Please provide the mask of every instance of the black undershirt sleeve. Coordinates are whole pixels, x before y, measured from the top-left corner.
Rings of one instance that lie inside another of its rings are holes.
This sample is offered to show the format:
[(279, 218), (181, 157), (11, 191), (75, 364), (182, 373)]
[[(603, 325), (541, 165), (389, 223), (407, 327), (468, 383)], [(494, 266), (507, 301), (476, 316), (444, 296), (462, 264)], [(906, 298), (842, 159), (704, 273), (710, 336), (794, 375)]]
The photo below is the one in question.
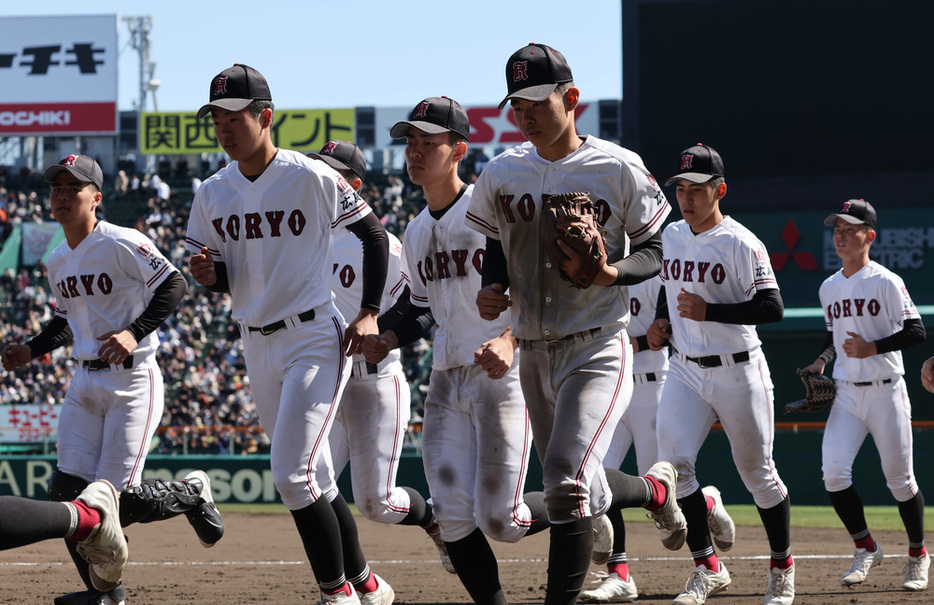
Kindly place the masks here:
[(415, 305), (409, 305), (409, 306), (396, 325), (392, 329), (396, 336), (399, 347), (405, 346), (414, 342), (428, 335), (431, 328), (434, 324), (434, 320), (430, 307), (422, 307)]
[(219, 261), (215, 261), (214, 264), (216, 276), (216, 282), (212, 286), (204, 286), (209, 290), (216, 293), (229, 293), (230, 291), (229, 282), (226, 263)]
[(825, 366), (834, 361), (836, 357), (836, 353), (834, 344), (832, 331), (828, 331), (825, 338), (824, 349), (817, 358), (824, 361)]
[(611, 264), (618, 269), (618, 276), (614, 285), (631, 285), (640, 283), (658, 274), (661, 270), (663, 261), (661, 232), (656, 232), (649, 239), (634, 247), (628, 256)]
[(890, 336), (875, 341), (878, 354), (901, 350), (924, 342), (926, 336), (926, 332), (923, 323), (921, 319), (909, 319), (905, 321), (902, 330)]
[(739, 303), (720, 304), (708, 303), (706, 311), (705, 321), (712, 321), (722, 323), (740, 325), (757, 325), (778, 322), (783, 318), (783, 301), (777, 288), (756, 291), (752, 300)]
[(149, 304), (142, 314), (126, 328), (139, 343), (147, 335), (154, 331), (169, 317), (174, 313), (179, 303), (187, 291), (187, 282), (178, 271), (173, 271), (156, 289)]
[(661, 286), (659, 290), (656, 306), (655, 319), (663, 319), (670, 320), (669, 311), (667, 305), (667, 295), (665, 286)]
[(392, 307), (378, 317), (378, 326), (379, 334), (394, 328), (402, 318), (410, 305), (410, 288), (406, 286)]
[(370, 213), (366, 217), (347, 226), (348, 230), (361, 240), (363, 247), (363, 267), (364, 281), (362, 287), (362, 293), (361, 308), (379, 312), (381, 300), (387, 274), (389, 255), (389, 239), (382, 224), (375, 214)]
[(53, 319), (46, 324), (39, 334), (25, 344), (30, 348), (32, 359), (36, 358), (52, 351), (62, 346), (70, 345), (73, 341), (73, 334), (66, 319), (56, 315)]
[(485, 252), (482, 264), (481, 286), (483, 287), (496, 283), (503, 285), (504, 292), (509, 286), (509, 281), (507, 269), (507, 261), (503, 250), (501, 241), (493, 238), (487, 237), (486, 242)]

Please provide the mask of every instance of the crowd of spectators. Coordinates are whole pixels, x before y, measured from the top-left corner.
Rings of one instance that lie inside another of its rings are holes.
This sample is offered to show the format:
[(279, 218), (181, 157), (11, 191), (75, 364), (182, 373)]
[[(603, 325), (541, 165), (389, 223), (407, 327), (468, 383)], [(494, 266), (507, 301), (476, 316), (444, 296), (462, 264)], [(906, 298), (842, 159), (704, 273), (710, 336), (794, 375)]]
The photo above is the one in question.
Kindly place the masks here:
[[(243, 454), (268, 452), (268, 440), (262, 431), (251, 396), (238, 328), (229, 319), (230, 296), (214, 294), (194, 283), (189, 274), (184, 239), (193, 191), (201, 182), (200, 176), (167, 174), (165, 179), (158, 174), (138, 176), (124, 171), (113, 180), (113, 188), (104, 192), (103, 217), (138, 229), (151, 238), (188, 280), (191, 287), (176, 312), (159, 330), (161, 346), (158, 354), (166, 385), (166, 407), (152, 452), (169, 454), (188, 453)], [(54, 302), (50, 296), (45, 267), (41, 264), (0, 275), (0, 343), (28, 341), (52, 317)], [(63, 347), (21, 369), (0, 375), (0, 403), (61, 403), (74, 369), (69, 347)], [(401, 237), (406, 225), (425, 206), (419, 190), (396, 176), (380, 177), (385, 180), (367, 182), (362, 192), (389, 231)], [(52, 221), (46, 201), (47, 186), (39, 183), (35, 188), (18, 191), (0, 189), (0, 210), (11, 225), (26, 221)], [(430, 346), (423, 340), (403, 350), (403, 358), (412, 390), (412, 427), (420, 427), (422, 403), (430, 365)], [(108, 215), (118, 202), (122, 209), (137, 207), (136, 219), (113, 220)], [(2, 232), (1, 246), (9, 231)]]

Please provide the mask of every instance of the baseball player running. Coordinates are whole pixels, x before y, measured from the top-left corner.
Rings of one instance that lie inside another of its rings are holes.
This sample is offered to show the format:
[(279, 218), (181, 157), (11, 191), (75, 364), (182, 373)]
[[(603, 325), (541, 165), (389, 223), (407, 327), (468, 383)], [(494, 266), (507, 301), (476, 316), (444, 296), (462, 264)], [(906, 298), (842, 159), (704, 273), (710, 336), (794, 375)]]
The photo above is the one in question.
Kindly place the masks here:
[[(351, 371), (329, 439), (329, 466), (323, 454), (318, 473), (328, 478), (328, 485), (321, 484), (328, 498), (340, 497), (335, 480), (349, 462), (353, 470), (351, 477), (354, 501), (363, 516), (372, 521), (388, 524), (417, 525), (437, 536), (436, 542), (443, 546), (432, 509), (419, 492), (409, 487), (396, 487), (396, 479), (403, 441), (410, 413), (410, 392), (398, 350), (393, 350), (380, 364), (369, 364), (361, 354), (353, 355)], [(333, 236), (334, 262), (333, 292), (338, 310), (346, 316), (359, 310), (361, 298), (362, 252), (359, 239), (344, 228), (335, 231)], [(401, 270), (402, 245), (394, 235), (387, 233), (389, 240), (389, 261), (386, 285), (380, 307), (388, 310), (377, 319), (381, 331), (408, 306), (409, 297), (408, 280)], [(363, 153), (354, 143), (347, 141), (330, 141), (317, 153), (307, 154), (330, 165), (359, 193), (366, 171), (366, 161)], [(354, 573), (355, 568), (366, 569), (366, 561), (355, 539), (353, 549), (344, 541), (345, 565), (350, 583), (357, 587), (365, 579)], [(386, 582), (373, 574), (382, 587), (368, 592), (359, 591), (362, 602), (388, 605), (392, 600), (392, 589)], [(348, 562), (348, 549), (360, 554), (357, 560)], [(328, 466), (333, 469), (332, 477), (327, 474)], [(442, 550), (442, 561), (447, 558), (446, 552)]]
[[(653, 350), (649, 347), (646, 335), (649, 327), (655, 318), (655, 311), (661, 280), (658, 276), (628, 287), (631, 319), (627, 332), (633, 351), (633, 373), (634, 383), (632, 399), (615, 432), (604, 462), (605, 467), (619, 468), (631, 446), (634, 446), (638, 471), (644, 475), (657, 460), (656, 418), (658, 405), (665, 382), (669, 363), (667, 350)], [(612, 509), (605, 515), (612, 523), (614, 537), (606, 574), (600, 578), (599, 585), (592, 589), (583, 591), (580, 598), (582, 602), (606, 603), (611, 602), (630, 602), (638, 597), (638, 590), (630, 572), (626, 551), (626, 533), (621, 511)], [(729, 550), (734, 540), (735, 525), (723, 506), (719, 491), (714, 485), (703, 488), (708, 507), (708, 521), (713, 539), (722, 550)]]
[[(493, 158), (480, 175), (467, 210), (467, 224), (487, 238), (481, 289), (476, 302), (482, 318), (496, 321), (512, 305), (512, 331), (521, 349), (520, 379), (529, 412), (536, 448), (542, 461), (546, 505), (551, 527), (546, 604), (575, 603), (583, 586), (593, 549), (593, 516), (627, 506), (645, 507), (652, 511), (666, 547), (676, 549), (683, 543), (686, 525), (675, 502), (675, 471), (666, 461), (653, 465), (643, 479), (602, 467), (615, 429), (632, 396), (632, 349), (625, 329), (630, 317), (626, 285), (657, 275), (661, 265), (659, 229), (670, 210), (667, 200), (637, 154), (596, 138), (577, 134), (574, 118), (580, 95), (563, 54), (547, 46), (532, 43), (514, 53), (506, 63), (507, 96), (499, 106), (510, 104), (516, 123), (528, 142)], [(596, 204), (597, 220), (606, 231), (607, 264), (601, 267), (590, 287), (575, 289), (560, 278), (561, 274), (574, 275), (583, 264), (579, 255), (565, 245), (567, 260), (558, 266), (544, 250), (542, 205), (551, 195), (587, 191)], [(629, 240), (633, 245), (632, 255), (626, 256)]]
[[(65, 397), (59, 421), (57, 468), (49, 480), (48, 491), (52, 501), (73, 502), (92, 483), (103, 478), (131, 501), (120, 522), (125, 526), (135, 521), (152, 521), (185, 513), (204, 542), (215, 543), (223, 533), (223, 524), (212, 500), (208, 476), (200, 470), (162, 490), (153, 480), (141, 481), (144, 463), (164, 406), (163, 378), (155, 359), (159, 341), (155, 330), (171, 315), (187, 289), (187, 282), (145, 234), (98, 220), (96, 211), (102, 200), (103, 173), (95, 160), (84, 155), (70, 155), (44, 172), (44, 181), (52, 183), (50, 202), (52, 215), (62, 226), (66, 240), (53, 251), (48, 260), (48, 276), (57, 302), (54, 318), (29, 343), (5, 345), (0, 356), (4, 370), (11, 371), (61, 346), (72, 344), (77, 367)], [(121, 604), (124, 592), (122, 584), (101, 591), (89, 569), (87, 552), (82, 553), (74, 540), (64, 541), (88, 590), (63, 595), (54, 601), (60, 605), (96, 603), (105, 598)]]
[(870, 248), (876, 236), (876, 211), (869, 202), (854, 199), (845, 202), (839, 212), (828, 215), (823, 224), (834, 227), (833, 240), (836, 252), (842, 261), (842, 268), (824, 281), (820, 288), (820, 298), (828, 331), (824, 352), (804, 370), (822, 374), (827, 364), (835, 360), (833, 370), (836, 394), (825, 428), (822, 446), (823, 480), (833, 506), (855, 544), (856, 549), (852, 564), (841, 580), (844, 586), (857, 585), (865, 580), (871, 568), (881, 563), (884, 552), (869, 531), (860, 497), (852, 479), (853, 462), (867, 434), (871, 434), (878, 450), (887, 484), (895, 499), (908, 535), (908, 561), (903, 588), (912, 592), (927, 588), (930, 562), (925, 545), (924, 526), (924, 500), (913, 470), (913, 449), (910, 402), (903, 376), (904, 370), (901, 350), (925, 341), (925, 329), (902, 279), (870, 258)]
[[(277, 490), (293, 517), (321, 591), (321, 603), (352, 605), (360, 601), (345, 575), (341, 536), (353, 531), (353, 517), (343, 499), (323, 497), (318, 468), (349, 372), (349, 355), (359, 352), (364, 335), (376, 332), (389, 252), (384, 229), (369, 207), (340, 175), (324, 163), (276, 146), (272, 142), (273, 102), (266, 79), (251, 67), (237, 63), (211, 79), (210, 101), (199, 109), (199, 119), (211, 114), (216, 137), (232, 161), (201, 185), (194, 197), (187, 233), (192, 277), (215, 292), (230, 292), (232, 299), (232, 319), (238, 323), (244, 342), (244, 356), (259, 417), (271, 441), (270, 463)], [(347, 327), (332, 301), (332, 230), (346, 225), (363, 243), (362, 297), (359, 310)]]
[(433, 97), (416, 104), (408, 121), (397, 122), (390, 131), (393, 138), (406, 138), (406, 169), (413, 183), (422, 186), (428, 206), (408, 225), (404, 237), (405, 270), (411, 278), (411, 307), (399, 323), (378, 338), (368, 338), (369, 359), (376, 362), (384, 352), (424, 335), (433, 320), (435, 324), (432, 372), (425, 404), (422, 444), (423, 462), (442, 538), (453, 567), (475, 604), (498, 605), (506, 602), (498, 576), (498, 564), (485, 536), (511, 543), (548, 526), (542, 493), (523, 495), (531, 443), (528, 418), (518, 380), (518, 358), (514, 358), (515, 343), (506, 320), (486, 323), (473, 310), (473, 297), (480, 285), (485, 239), (463, 223), (473, 189), (459, 178), (457, 168), (466, 154), (470, 127), (465, 110), (451, 98)]
[(769, 578), (764, 601), (766, 605), (788, 605), (794, 601), (794, 566), (790, 544), (790, 501), (772, 459), (774, 435), (773, 385), (754, 325), (781, 320), (783, 305), (765, 247), (749, 230), (720, 212), (719, 203), (726, 193), (722, 158), (713, 148), (699, 144), (680, 153), (679, 172), (665, 183), (676, 185), (677, 198), (683, 219), (666, 227), (663, 234), (664, 265), (656, 321), (649, 327), (648, 344), (657, 349), (670, 340), (673, 347), (668, 377), (662, 394), (657, 417), (659, 456), (672, 461), (678, 471), (678, 498), (688, 522), (687, 542), (696, 567), (683, 592), (674, 600), (674, 605), (695, 605), (705, 602), (708, 596), (725, 590), (732, 580), (724, 564), (717, 557), (710, 536), (706, 499), (695, 474), (696, 457), (713, 423), (719, 419), (729, 440), (736, 468), (755, 501), (771, 548)]

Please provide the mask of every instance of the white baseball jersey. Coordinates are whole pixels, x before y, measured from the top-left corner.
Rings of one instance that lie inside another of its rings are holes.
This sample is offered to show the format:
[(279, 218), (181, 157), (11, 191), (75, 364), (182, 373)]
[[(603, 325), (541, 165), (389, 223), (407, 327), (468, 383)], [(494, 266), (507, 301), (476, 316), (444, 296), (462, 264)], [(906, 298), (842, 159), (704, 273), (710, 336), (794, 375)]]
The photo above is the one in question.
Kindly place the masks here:
[(332, 264), (331, 229), (354, 223), (371, 212), (369, 205), (328, 165), (291, 150), (279, 149), (275, 158), (254, 183), (240, 172), (237, 161), (232, 162), (204, 182), (194, 197), (185, 244), (195, 255), (206, 245), (215, 259), (226, 263), (232, 301), (232, 318), (241, 324), (260, 326), (327, 304), (331, 301)]
[(480, 285), (481, 270), (486, 241), (484, 237), (466, 225), (465, 220), (474, 187), (469, 186), (458, 201), (438, 220), (432, 217), (427, 207), (407, 226), (404, 236), (404, 249), (405, 269), (410, 280), (412, 304), (423, 307), (430, 306), (437, 326), (434, 336), (433, 369), (445, 370), (474, 364), (474, 353), (484, 343), (501, 335), (509, 326), (509, 318), (504, 315), (494, 321), (483, 320), (478, 314), (475, 301)]
[[(658, 296), (662, 283), (660, 277), (656, 276), (650, 279), (628, 287), (628, 291), (630, 299), (630, 311), (631, 319), (627, 332), (630, 337), (637, 337), (646, 335), (649, 327), (654, 321)], [(666, 349), (656, 351), (645, 349), (633, 354), (633, 375), (639, 375), (649, 373), (664, 373), (668, 367), (668, 353)]]
[(672, 332), (671, 344), (680, 352), (690, 357), (729, 354), (757, 349), (761, 344), (755, 326), (696, 321), (680, 317), (677, 307), (677, 296), (681, 289), (699, 296), (709, 304), (734, 304), (751, 300), (758, 290), (779, 289), (766, 248), (748, 229), (729, 217), (725, 217), (721, 222), (709, 230), (695, 235), (683, 220), (670, 224), (663, 232), (664, 265), (660, 276), (665, 287)]
[(854, 382), (883, 380), (904, 374), (902, 351), (893, 351), (861, 359), (848, 357), (843, 350), (844, 341), (849, 338), (848, 332), (858, 333), (869, 343), (895, 334), (903, 328), (905, 320), (921, 318), (901, 278), (875, 261), (871, 261), (851, 277), (844, 277), (842, 269), (823, 281), (819, 291), (827, 328), (833, 335), (834, 344), (837, 354), (833, 370), (833, 379)]
[(594, 328), (618, 324), (624, 327), (629, 320), (627, 291), (625, 287), (575, 289), (560, 278), (559, 267), (553, 266), (543, 246), (540, 226), (542, 202), (551, 195), (579, 191), (588, 191), (595, 201), (598, 220), (606, 230), (606, 249), (611, 263), (621, 259), (627, 254), (627, 238), (634, 245), (641, 244), (658, 231), (671, 209), (662, 191), (637, 154), (592, 136), (587, 136), (580, 148), (564, 158), (553, 162), (541, 158), (532, 143), (525, 143), (501, 154), (489, 162), (478, 179), (467, 215), (468, 225), (484, 235), (501, 241), (507, 258), (513, 319), (513, 333), (517, 338), (531, 340), (553, 340)]

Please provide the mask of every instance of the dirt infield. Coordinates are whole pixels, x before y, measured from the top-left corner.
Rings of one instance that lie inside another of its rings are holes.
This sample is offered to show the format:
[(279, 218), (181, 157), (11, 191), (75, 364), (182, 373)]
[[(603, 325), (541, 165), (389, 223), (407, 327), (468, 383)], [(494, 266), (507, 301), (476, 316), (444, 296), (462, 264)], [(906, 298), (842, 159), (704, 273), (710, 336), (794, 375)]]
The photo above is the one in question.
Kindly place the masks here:
[[(131, 562), (125, 576), (128, 592), (127, 605), (224, 604), (314, 604), (319, 596), (298, 537), (289, 515), (226, 514), (227, 534), (213, 549), (202, 548), (184, 518), (129, 528)], [(880, 532), (874, 534), (888, 555), (881, 566), (875, 568), (865, 584), (850, 590), (842, 587), (838, 580), (849, 565), (853, 547), (841, 530), (797, 529), (793, 529), (793, 546), (797, 562), (797, 605), (878, 604), (918, 604), (934, 602), (934, 590), (911, 594), (901, 590), (907, 547), (904, 533)], [(432, 545), (418, 528), (380, 526), (358, 517), (361, 540), (373, 569), (394, 587), (398, 604), (471, 603), (457, 578), (444, 572)], [(56, 595), (79, 589), (77, 577), (61, 543), (54, 541), (0, 553), (0, 604), (50, 603)], [(672, 554), (661, 546), (652, 524), (631, 522), (628, 526), (628, 550), (633, 575), (641, 593), (637, 603), (670, 603), (693, 569), (686, 548)], [(736, 547), (722, 557), (734, 580), (728, 591), (707, 601), (714, 605), (761, 603), (766, 581), (768, 547), (761, 527), (738, 527)], [(493, 544), (500, 561), (501, 580), (511, 603), (539, 603), (543, 601), (548, 537), (546, 532), (514, 544)]]

